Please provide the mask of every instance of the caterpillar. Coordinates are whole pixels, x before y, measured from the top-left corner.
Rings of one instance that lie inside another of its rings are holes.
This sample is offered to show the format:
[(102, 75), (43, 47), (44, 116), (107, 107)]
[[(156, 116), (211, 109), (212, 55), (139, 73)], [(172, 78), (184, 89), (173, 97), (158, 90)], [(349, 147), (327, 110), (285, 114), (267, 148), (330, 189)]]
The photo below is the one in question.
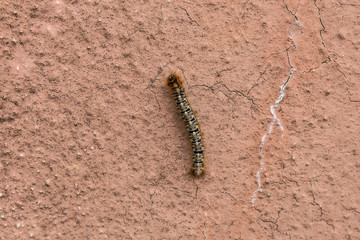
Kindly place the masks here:
[(166, 79), (168, 87), (170, 88), (173, 93), (178, 110), (179, 110), (183, 120), (185, 121), (186, 127), (192, 144), (193, 156), (193, 164), (192, 171), (195, 176), (201, 176), (204, 172), (204, 146), (202, 136), (200, 129), (199, 124), (191, 107), (188, 101), (185, 93), (185, 89), (183, 85), (183, 80), (179, 74), (175, 73), (171, 73)]

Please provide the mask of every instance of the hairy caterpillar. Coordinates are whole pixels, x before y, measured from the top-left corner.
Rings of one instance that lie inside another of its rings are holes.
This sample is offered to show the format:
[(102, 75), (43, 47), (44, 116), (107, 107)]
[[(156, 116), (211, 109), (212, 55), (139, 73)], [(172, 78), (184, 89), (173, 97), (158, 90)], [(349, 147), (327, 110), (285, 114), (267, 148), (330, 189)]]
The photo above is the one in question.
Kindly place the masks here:
[(188, 101), (186, 97), (185, 90), (183, 85), (183, 81), (180, 75), (176, 73), (171, 73), (167, 78), (167, 84), (173, 92), (176, 104), (186, 125), (192, 145), (193, 155), (193, 166), (192, 171), (195, 176), (201, 176), (204, 171), (204, 146), (200, 129), (199, 124)]

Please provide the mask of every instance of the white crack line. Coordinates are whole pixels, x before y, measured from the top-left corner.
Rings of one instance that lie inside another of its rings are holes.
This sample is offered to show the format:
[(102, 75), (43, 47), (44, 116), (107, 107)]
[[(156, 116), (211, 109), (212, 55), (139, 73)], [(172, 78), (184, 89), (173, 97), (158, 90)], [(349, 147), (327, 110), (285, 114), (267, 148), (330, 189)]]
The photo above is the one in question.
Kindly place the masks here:
[[(264, 155), (262, 151), (265, 145), (266, 139), (272, 132), (275, 124), (276, 122), (280, 129), (282, 134), (281, 138), (283, 138), (283, 127), (280, 120), (276, 115), (276, 111), (275, 111), (279, 104), (281, 102), (285, 95), (285, 89), (290, 80), (292, 76), (296, 71), (296, 69), (291, 65), (288, 50), (291, 48), (288, 48), (287, 51), (288, 63), (290, 67), (290, 72), (286, 80), (280, 87), (279, 96), (276, 100), (274, 104), (270, 106), (270, 112), (272, 115), (272, 121), (270, 124), (268, 132), (263, 135), (260, 146), (259, 151), (260, 156), (261, 154), (260, 165), (260, 169), (257, 171), (256, 178), (257, 183), (258, 187), (257, 189), (250, 198), (251, 203), (254, 205), (257, 193), (262, 191), (261, 184), (261, 172), (263, 172), (264, 168)], [(295, 48), (295, 44), (291, 47)]]
[(205, 222), (204, 220), (204, 230), (202, 232), (203, 236), (203, 240), (206, 240), (207, 238), (205, 234), (205, 233), (207, 229), (206, 227), (207, 215), (206, 210), (204, 213)]

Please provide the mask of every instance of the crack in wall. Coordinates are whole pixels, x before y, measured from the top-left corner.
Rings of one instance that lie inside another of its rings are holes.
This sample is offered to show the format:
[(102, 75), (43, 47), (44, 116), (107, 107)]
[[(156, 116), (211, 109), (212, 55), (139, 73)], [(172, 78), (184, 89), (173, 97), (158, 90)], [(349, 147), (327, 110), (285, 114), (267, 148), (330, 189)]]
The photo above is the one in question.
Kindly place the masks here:
[[(333, 231), (335, 229), (334, 225), (330, 223), (329, 222), (329, 221), (323, 218), (323, 209), (321, 205), (317, 202), (314, 194), (313, 189), (312, 181), (318, 177), (315, 177), (309, 180), (310, 184), (310, 192), (313, 200), (310, 204), (314, 206), (317, 206), (319, 208), (320, 212), (320, 221), (324, 221), (327, 225), (332, 227)], [(322, 175), (321, 173), (320, 176)]]
[(221, 191), (219, 187), (218, 190), (219, 192), (228, 196), (233, 200), (231, 201), (235, 201), (236, 203), (236, 199), (229, 193), (225, 191)]
[[(237, 220), (231, 220), (233, 221), (229, 224), (227, 226), (228, 229), (227, 230), (229, 234), (229, 239), (232, 239), (232, 232), (230, 228), (234, 225), (235, 222), (237, 222)], [(241, 231), (240, 233), (240, 237), (238, 238), (237, 239), (237, 240), (241, 240)]]
[(193, 182), (196, 187), (194, 198), (195, 199), (197, 199), (197, 195), (199, 190), (199, 188), (198, 184), (195, 183), (195, 179), (193, 179)]
[(259, 85), (258, 82), (266, 72), (266, 71), (268, 67), (267, 66), (263, 72), (260, 72), (259, 76), (255, 81), (255, 83), (251, 86), (249, 90), (248, 90), (246, 95), (249, 95), (253, 88)]
[(160, 14), (161, 12), (160, 17), (158, 17), (159, 20), (157, 25), (158, 29), (158, 33), (162, 33), (161, 29), (160, 31), (160, 26), (164, 19), (163, 8), (163, 4), (161, 4), (160, 7)]
[(342, 204), (342, 205), (345, 210), (354, 212), (356, 214), (360, 214), (360, 210), (359, 212), (355, 207), (351, 207), (349, 208)]
[(326, 29), (324, 24), (323, 23), (321, 16), (321, 8), (319, 8), (317, 4), (317, 0), (314, 0), (314, 4), (316, 8), (317, 8), (319, 21), (322, 27), (322, 28), (319, 32), (321, 40), (321, 42), (323, 46), (329, 54), (331, 54), (339, 56), (336, 52), (329, 50), (329, 49), (326, 45), (323, 38), (323, 33), (326, 32)]
[(352, 94), (350, 90), (350, 88), (354, 88), (353, 84), (351, 84), (347, 78), (346, 74), (340, 69), (338, 64), (335, 60), (336, 65), (337, 66), (335, 66), (338, 71), (339, 72), (341, 73), (344, 79), (344, 81), (347, 86), (346, 91), (348, 92), (348, 96), (349, 102), (355, 103), (359, 103), (360, 101), (360, 100), (355, 100), (351, 98)]
[(349, 95), (349, 101), (353, 103), (359, 103), (360, 101), (360, 100), (352, 100), (352, 99)]
[(204, 230), (202, 232), (203, 236), (203, 240), (206, 240), (207, 238), (205, 234), (207, 228), (206, 227), (207, 215), (206, 211), (204, 214), (205, 220), (203, 226), (204, 226)]
[(318, 17), (321, 25), (322, 27), (321, 31), (320, 29), (320, 34), (321, 42), (325, 49), (329, 52), (330, 52), (326, 46), (324, 42), (322, 34), (325, 30), (325, 27), (322, 21), (321, 16), (321, 12), (320, 14), (321, 9), (317, 6), (316, 0), (314, 0), (314, 4), (317, 9), (318, 13)]
[(281, 233), (279, 229), (277, 228), (279, 228), (278, 224), (278, 220), (280, 217), (280, 213), (283, 211), (282, 207), (281, 209), (277, 211), (277, 216), (275, 220), (274, 220), (270, 218), (271, 219), (266, 219), (260, 218), (261, 221), (264, 222), (270, 223), (275, 225), (275, 230), (280, 233)]
[[(280, 87), (279, 95), (274, 104), (270, 106), (270, 112), (272, 116), (272, 120), (269, 126), (269, 130), (263, 135), (259, 149), (259, 153), (261, 157), (260, 160), (260, 167), (256, 174), (256, 180), (258, 187), (250, 198), (250, 202), (254, 205), (257, 193), (262, 191), (261, 178), (261, 174), (264, 170), (264, 160), (265, 156), (263, 153), (263, 149), (266, 143), (267, 138), (272, 132), (274, 128), (275, 124), (280, 128), (281, 132), (281, 138), (283, 138), (283, 127), (280, 120), (276, 114), (276, 110), (278, 106), (283, 99), (285, 95), (285, 90), (292, 77), (297, 70), (291, 65), (289, 52), (291, 48), (295, 50), (296, 46), (293, 40), (293, 36), (291, 32), (289, 32), (291, 43), (292, 41), (292, 46), (288, 47), (285, 51), (278, 52), (270, 54), (266, 59), (274, 55), (282, 54), (282, 53), (286, 52), (287, 56), (288, 63), (290, 70), (287, 78), (285, 81)], [(304, 27), (300, 23), (299, 19), (296, 15), (300, 5), (300, 1), (299, 0), (296, 8), (294, 13), (288, 7), (285, 1), (286, 0), (282, 0), (286, 10), (293, 16), (295, 20), (295, 24), (300, 27)], [(327, 48), (323, 40), (322, 34), (325, 30), (325, 27), (322, 21), (320, 13), (320, 8), (316, 5), (316, 0), (314, 0), (314, 4), (318, 10), (318, 15), (322, 28), (320, 31), (320, 35), (322, 44), (327, 51), (331, 53)], [(323, 64), (328, 64), (331, 60), (330, 56), (327, 59), (320, 63), (319, 67), (311, 68), (306, 72), (300, 73), (302, 74), (311, 72), (321, 68)]]
[[(227, 85), (221, 82), (218, 82), (211, 86), (209, 86), (205, 84), (199, 84), (193, 85), (188, 88), (190, 90), (191, 88), (198, 87), (204, 87), (210, 89), (213, 93), (216, 85), (220, 85), (224, 87), (228, 92), (234, 93), (241, 96), (245, 98), (254, 106), (263, 113), (264, 113), (262, 108), (257, 104), (255, 103), (254, 99), (250, 98), (247, 94), (245, 94), (242, 92), (238, 90), (232, 90), (227, 87)], [(229, 98), (229, 96), (220, 90), (218, 90), (218, 91), (223, 93), (225, 96)]]
[(254, 100), (245, 94), (238, 90), (230, 90), (225, 84), (221, 84), (230, 92), (235, 93), (239, 95), (240, 95), (245, 98), (249, 101), (260, 110), (263, 112), (263, 111), (260, 106), (255, 103)]
[[(265, 156), (262, 152), (266, 142), (267, 137), (271, 134), (274, 128), (275, 122), (279, 128), (280, 128), (282, 136), (281, 136), (283, 139), (283, 127), (280, 120), (277, 116), (275, 111), (280, 103), (283, 99), (285, 95), (285, 91), (286, 87), (296, 70), (291, 64), (290, 60), (289, 51), (291, 47), (286, 50), (286, 51), (288, 62), (290, 69), (289, 75), (285, 81), (280, 87), (279, 95), (274, 104), (270, 106), (270, 112), (272, 116), (272, 121), (269, 126), (269, 130), (263, 135), (259, 149), (259, 154), (261, 155), (260, 164), (260, 169), (257, 171), (256, 176), (256, 180), (258, 187), (257, 189), (250, 198), (251, 203), (254, 205), (257, 193), (262, 191), (261, 178), (261, 172), (263, 172), (264, 168), (264, 160)], [(295, 45), (293, 45), (292, 48), (295, 49)]]
[(302, 26), (299, 21), (296, 15), (297, 12), (299, 8), (300, 2), (300, 0), (298, 0), (298, 3), (294, 14), (291, 10), (290, 10), (285, 2), (285, 0), (283, 0), (283, 3), (287, 11), (294, 17), (295, 21), (295, 22), (298, 26), (302, 27)]
[(200, 26), (198, 22), (192, 19), (190, 15), (186, 9), (180, 6), (177, 6), (181, 9), (184, 10), (187, 16), (190, 20), (190, 22), (194, 22), (196, 25)]
[(234, 69), (234, 67), (230, 68), (223, 69), (221, 70), (216, 72), (216, 77), (221, 77), (221, 75), (223, 72), (230, 71)]
[(170, 63), (171, 64), (172, 64), (180, 58), (178, 56), (177, 58), (173, 60), (169, 60), (167, 63), (163, 64), (162, 65), (158, 67), (157, 73), (152, 79), (151, 77), (147, 86), (144, 90), (148, 90), (146, 89), (153, 87), (154, 82), (157, 80), (158, 80), (158, 78), (162, 73), (165, 67), (166, 69)]
[(308, 71), (306, 71), (302, 72), (300, 76), (298, 77), (301, 78), (303, 74), (307, 74), (311, 72), (315, 71), (321, 68), (324, 64), (328, 64), (331, 60), (330, 56), (329, 58), (328, 56), (326, 60), (325, 58), (325, 60), (321, 62), (319, 66), (310, 68)]

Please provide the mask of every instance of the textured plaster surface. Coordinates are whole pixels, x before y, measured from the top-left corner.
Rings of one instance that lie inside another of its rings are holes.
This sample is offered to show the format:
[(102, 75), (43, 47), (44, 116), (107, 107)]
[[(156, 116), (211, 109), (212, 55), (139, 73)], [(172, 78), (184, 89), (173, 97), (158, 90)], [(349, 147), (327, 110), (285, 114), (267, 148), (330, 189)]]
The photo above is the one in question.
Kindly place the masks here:
[[(3, 1), (0, 7), (0, 239), (269, 239), (359, 239), (360, 205), (359, 121), (360, 117), (360, 4), (356, 1), (335, 0), (233, 1), (98, 1), (94, 0)], [(185, 79), (188, 96), (201, 124), (206, 146), (206, 175), (198, 180), (189, 174), (191, 166), (191, 149), (185, 128), (164, 79), (172, 70), (181, 73)]]

